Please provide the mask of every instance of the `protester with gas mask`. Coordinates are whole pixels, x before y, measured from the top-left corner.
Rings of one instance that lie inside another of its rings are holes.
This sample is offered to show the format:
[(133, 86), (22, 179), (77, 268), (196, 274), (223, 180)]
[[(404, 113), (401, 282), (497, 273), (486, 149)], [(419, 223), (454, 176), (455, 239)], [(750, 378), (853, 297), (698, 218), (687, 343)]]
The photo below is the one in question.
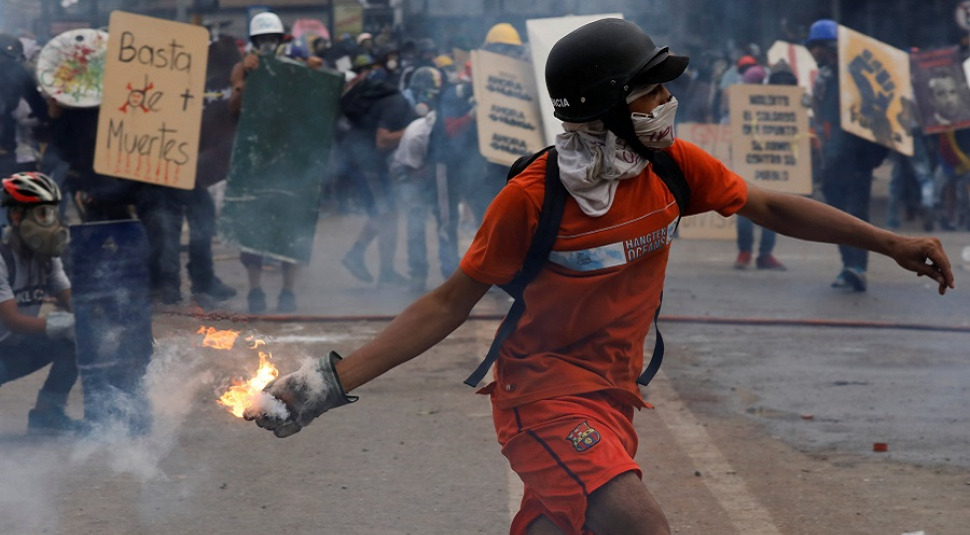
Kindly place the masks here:
[(399, 145), (391, 158), (390, 171), (405, 218), (407, 233), (407, 252), (409, 271), (409, 287), (412, 292), (423, 293), (426, 288), (429, 267), (426, 237), (426, 225), (429, 212), (436, 215), (439, 259), (442, 275), (446, 279), (457, 269), (459, 261), (457, 249), (457, 193), (449, 185), (447, 169), (437, 158), (445, 148), (444, 122), (438, 112), (440, 97), (444, 84), (442, 72), (430, 67), (422, 67), (415, 71), (405, 94), (418, 116), (405, 130)]
[[(523, 268), (548, 190), (565, 188), (561, 223), (549, 233), (555, 242), (524, 292), (525, 312), (499, 346), (493, 382), (479, 392), (491, 396), (493, 420), (502, 451), (524, 484), (524, 495), (510, 530), (511, 534), (671, 534), (664, 512), (641, 480), (644, 473), (636, 461), (638, 438), (633, 423), (634, 412), (647, 406), (638, 387), (644, 360), (644, 341), (659, 309), (673, 233), (680, 217), (717, 210), (723, 217), (738, 213), (763, 226), (797, 238), (834, 243), (849, 243), (885, 254), (907, 269), (935, 280), (941, 294), (955, 285), (949, 261), (938, 239), (898, 236), (808, 198), (765, 190), (750, 184), (697, 146), (675, 138), (673, 126), (678, 101), (664, 87), (683, 73), (689, 60), (658, 46), (635, 23), (605, 18), (580, 27), (557, 42), (549, 54), (545, 75), (556, 118), (565, 122), (554, 151), (541, 155), (504, 187), (486, 212), (483, 223), (457, 270), (443, 285), (423, 296), (397, 316), (381, 334), (343, 360), (335, 351), (271, 382), (264, 391), (286, 404), (285, 414), (266, 402), (243, 415), (282, 438), (292, 435), (324, 413), (357, 400), (348, 393), (421, 354), (459, 327), (491, 286), (509, 284)], [(547, 165), (558, 164), (558, 172), (547, 177)]]
[[(70, 283), (64, 271), (60, 258), (67, 243), (68, 233), (58, 218), (58, 205), (62, 195), (54, 181), (42, 173), (29, 172), (15, 174), (2, 180), (0, 203), (8, 209), (7, 222), (0, 247), (0, 385), (24, 377), (52, 364), (46, 380), (37, 397), (36, 406), (28, 413), (28, 431), (78, 432), (81, 424), (65, 415), (69, 394), (78, 377), (74, 338), (74, 317), (71, 313), (71, 298)], [(38, 317), (43, 303), (48, 296), (53, 296), (63, 311), (52, 311), (45, 317)]]

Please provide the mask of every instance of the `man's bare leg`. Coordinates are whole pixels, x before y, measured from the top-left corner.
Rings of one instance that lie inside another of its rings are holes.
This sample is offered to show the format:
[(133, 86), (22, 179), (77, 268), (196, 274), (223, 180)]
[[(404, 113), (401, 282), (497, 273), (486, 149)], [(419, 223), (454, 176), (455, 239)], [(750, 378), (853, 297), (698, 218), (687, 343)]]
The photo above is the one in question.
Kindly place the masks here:
[(591, 494), (588, 500), (586, 527), (598, 535), (670, 535), (670, 528), (666, 518), (659, 505), (636, 474), (632, 472), (627, 472), (615, 478)]

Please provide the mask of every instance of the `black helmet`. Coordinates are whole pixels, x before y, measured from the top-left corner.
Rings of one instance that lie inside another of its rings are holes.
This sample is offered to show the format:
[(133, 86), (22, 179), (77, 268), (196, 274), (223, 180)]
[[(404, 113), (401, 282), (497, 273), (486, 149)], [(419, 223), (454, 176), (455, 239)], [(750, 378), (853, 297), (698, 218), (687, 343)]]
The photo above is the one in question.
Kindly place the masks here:
[(625, 98), (632, 90), (647, 84), (670, 82), (680, 76), (687, 69), (688, 57), (669, 54), (667, 47), (658, 47), (647, 34), (635, 24), (621, 19), (603, 19), (582, 26), (559, 40), (553, 47), (547, 60), (545, 72), (546, 83), (555, 108), (554, 116), (566, 122), (584, 122), (601, 118), (620, 104), (625, 105)]
[(10, 34), (2, 33), (0, 36), (0, 55), (12, 59), (22, 59), (24, 54), (24, 50), (22, 42), (16, 37)]

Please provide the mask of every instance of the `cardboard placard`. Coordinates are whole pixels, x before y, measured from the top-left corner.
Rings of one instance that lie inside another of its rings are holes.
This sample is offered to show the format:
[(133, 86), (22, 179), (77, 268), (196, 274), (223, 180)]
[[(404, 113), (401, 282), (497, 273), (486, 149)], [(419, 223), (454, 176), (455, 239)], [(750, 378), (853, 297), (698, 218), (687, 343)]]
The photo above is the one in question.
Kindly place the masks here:
[(105, 69), (103, 98), (100, 111), (94, 167), (97, 172), (116, 177), (183, 189), (194, 189), (199, 145), (209, 43), (209, 34), (206, 28), (122, 12), (113, 11), (110, 18), (108, 51)]
[(555, 137), (563, 131), (560, 120), (553, 115), (554, 109), (545, 81), (545, 68), (550, 51), (557, 41), (574, 30), (588, 23), (607, 18), (624, 19), (622, 12), (605, 14), (536, 19), (530, 19), (526, 21), (526, 26), (534, 76), (536, 83), (545, 136), (544, 146), (555, 144)]
[(511, 165), (519, 157), (536, 152), (544, 148), (540, 113), (535, 83), (530, 63), (513, 58), (481, 50), (472, 51), (473, 86), (477, 104), (476, 113), (480, 153), (489, 161), (503, 165)]
[(770, 67), (783, 61), (791, 68), (798, 81), (798, 86), (804, 88), (807, 94), (811, 96), (818, 69), (815, 59), (805, 46), (778, 40), (773, 43), (767, 54)]
[(728, 87), (731, 124), (732, 170), (758, 186), (780, 192), (808, 195), (812, 193), (811, 140), (807, 109), (803, 103), (804, 89), (797, 86), (750, 84), (736, 84)]
[[(730, 165), (731, 155), (731, 125), (691, 123), (678, 124), (676, 130), (677, 138), (694, 144), (706, 151), (726, 165)], [(681, 221), (677, 234), (682, 239), (705, 239), (732, 240), (736, 239), (736, 217), (725, 218), (714, 212), (684, 217)]]
[(292, 262), (309, 264), (317, 224), (322, 183), (326, 176), (344, 79), (341, 75), (327, 71), (314, 71), (298, 61), (261, 56), (258, 68), (247, 76), (241, 112), (230, 164), (220, 229), (226, 239), (246, 251)]
[(954, 46), (949, 48), (911, 53), (912, 80), (913, 88), (923, 130), (927, 135), (970, 127), (970, 88), (962, 65), (958, 47)]
[(913, 156), (913, 141), (911, 129), (913, 121), (912, 110), (909, 105), (913, 100), (909, 54), (879, 41), (840, 25), (838, 42), (840, 63), (839, 67), (841, 116), (841, 127), (845, 131), (881, 145), (908, 156)]

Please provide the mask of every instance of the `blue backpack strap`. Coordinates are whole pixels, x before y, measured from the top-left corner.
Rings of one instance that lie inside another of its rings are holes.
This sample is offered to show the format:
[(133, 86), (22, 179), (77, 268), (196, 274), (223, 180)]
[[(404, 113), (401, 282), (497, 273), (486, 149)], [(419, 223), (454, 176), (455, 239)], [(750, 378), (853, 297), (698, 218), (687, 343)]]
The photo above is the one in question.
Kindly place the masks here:
[[(505, 340), (515, 329), (525, 309), (523, 294), (525, 288), (538, 274), (544, 266), (554, 245), (562, 218), (565, 203), (568, 193), (560, 179), (557, 153), (553, 147), (539, 153), (548, 152), (545, 174), (545, 192), (538, 224), (521, 270), (509, 283), (501, 286), (514, 300), (513, 304), (503, 321), (484, 359), (464, 383), (473, 387), (477, 386), (485, 376), (492, 364), (496, 361), (501, 347)], [(533, 155), (527, 162), (533, 161), (539, 156)]]

